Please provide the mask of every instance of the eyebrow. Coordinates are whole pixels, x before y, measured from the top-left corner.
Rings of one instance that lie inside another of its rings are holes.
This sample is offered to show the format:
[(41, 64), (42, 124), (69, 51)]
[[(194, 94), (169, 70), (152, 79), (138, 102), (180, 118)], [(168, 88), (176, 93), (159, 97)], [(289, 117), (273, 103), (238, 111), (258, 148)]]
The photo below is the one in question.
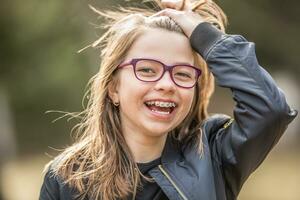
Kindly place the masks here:
[[(189, 65), (194, 66), (194, 64), (191, 64), (187, 62), (175, 62), (171, 65), (182, 65), (180, 64), (185, 65)], [(150, 57), (144, 57), (145, 59), (151, 59), (159, 61), (161, 60)], [(123, 61), (124, 63), (127, 62), (126, 63), (130, 61)], [(142, 59), (143, 57), (137, 57)]]
[(177, 64), (190, 65), (194, 65), (186, 62), (176, 62), (173, 64), (177, 65)]

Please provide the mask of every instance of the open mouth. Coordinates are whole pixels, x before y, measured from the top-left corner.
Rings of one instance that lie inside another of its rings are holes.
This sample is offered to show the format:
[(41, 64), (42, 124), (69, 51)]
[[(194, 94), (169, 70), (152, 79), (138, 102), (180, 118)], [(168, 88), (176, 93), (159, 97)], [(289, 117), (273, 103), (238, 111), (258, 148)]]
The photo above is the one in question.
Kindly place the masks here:
[(163, 101), (148, 101), (144, 103), (151, 111), (159, 114), (166, 115), (171, 114), (173, 111), (177, 106), (178, 105), (174, 102), (167, 101), (169, 102)]

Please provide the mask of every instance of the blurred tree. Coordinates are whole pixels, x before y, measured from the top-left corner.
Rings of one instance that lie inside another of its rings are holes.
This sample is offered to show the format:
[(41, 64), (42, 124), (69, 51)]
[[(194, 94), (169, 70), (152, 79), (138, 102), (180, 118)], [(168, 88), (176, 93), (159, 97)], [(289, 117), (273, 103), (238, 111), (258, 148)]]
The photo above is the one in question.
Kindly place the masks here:
[[(8, 93), (16, 126), (15, 129), (19, 152), (23, 154), (45, 150), (46, 145), (57, 147), (65, 143), (69, 136), (70, 128), (74, 125), (75, 121), (67, 124), (63, 121), (59, 121), (54, 125), (49, 122), (61, 115), (55, 114), (44, 115), (44, 112), (48, 110), (79, 111), (82, 109), (81, 104), (85, 86), (89, 78), (97, 71), (100, 60), (98, 56), (99, 51), (88, 51), (81, 54), (75, 54), (78, 50), (99, 37), (103, 31), (94, 29), (91, 24), (101, 24), (101, 19), (97, 21), (97, 15), (88, 9), (88, 3), (102, 9), (109, 9), (114, 8), (118, 5), (130, 5), (141, 6), (141, 0), (136, 0), (128, 2), (119, 0), (83, 1), (73, 1), (69, 0), (61, 1), (56, 0), (49, 1), (29, 0), (25, 2), (20, 0), (3, 1), (0, 8), (0, 24), (1, 28), (0, 35), (0, 85), (5, 88)], [(277, 0), (253, 0), (239, 1), (229, 0), (223, 1), (217, 1), (229, 17), (228, 33), (241, 34), (251, 41), (256, 43), (258, 57), (261, 64), (269, 70), (285, 69), (296, 75), (300, 71), (298, 66), (300, 61), (299, 35), (300, 31), (298, 10), (300, 2), (295, 0), (285, 2)], [(152, 6), (148, 2), (147, 6)]]
[(66, 1), (53, 1), (43, 2), (36, 0), (31, 0), (25, 4), (21, 1), (6, 1), (0, 13), (0, 25), (5, 28), (1, 31), (1, 65), (0, 84), (6, 87), (11, 100), (11, 104), (13, 108), (13, 116), (15, 116), (17, 137), (19, 144), (19, 150), (23, 153), (35, 151), (40, 151), (40, 147), (45, 147), (44, 143), (51, 144), (57, 144), (57, 140), (62, 142), (70, 135), (64, 133), (69, 131), (70, 127), (66, 127), (65, 123), (57, 123), (54, 127), (50, 122), (58, 115), (45, 116), (44, 112), (48, 110), (63, 110), (72, 111), (79, 110), (86, 82), (91, 74), (96, 68), (88, 67), (96, 64), (98, 62), (91, 63), (86, 55), (79, 55), (75, 52), (83, 46), (84, 37), (86, 33), (83, 31), (87, 26), (87, 19), (83, 20), (83, 12), (88, 9), (81, 9), (80, 2)]
[(258, 57), (260, 60), (262, 65), (269, 69), (275, 70), (280, 69), (286, 69), (299, 74), (300, 70), (298, 66), (300, 59), (297, 52), (300, 52), (300, 48), (299, 44), (300, 40), (298, 36), (300, 32), (300, 21), (299, 10), (300, 2), (295, 0), (288, 1), (270, 0), (254, 0), (240, 1), (229, 0), (225, 1), (219, 1), (221, 6), (225, 11), (229, 18), (229, 33), (235, 33), (242, 34), (250, 40), (256, 43)]

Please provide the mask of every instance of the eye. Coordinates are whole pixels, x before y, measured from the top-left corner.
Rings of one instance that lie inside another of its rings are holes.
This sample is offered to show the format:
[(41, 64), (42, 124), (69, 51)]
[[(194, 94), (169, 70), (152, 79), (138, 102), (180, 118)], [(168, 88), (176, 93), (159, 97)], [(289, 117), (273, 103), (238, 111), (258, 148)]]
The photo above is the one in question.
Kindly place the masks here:
[(154, 71), (153, 68), (145, 66), (141, 67), (140, 66), (137, 70), (137, 72), (146, 73), (155, 73), (155, 69)]
[(136, 75), (140, 77), (156, 77), (157, 75), (158, 74), (156, 69), (152, 67), (148, 66), (140, 66), (136, 68)]
[(138, 75), (140, 77), (157, 77), (163, 70), (163, 69), (160, 63), (157, 62), (152, 60), (139, 60), (136, 64), (135, 71), (137, 76)]
[(181, 81), (189, 81), (194, 79), (196, 74), (195, 69), (191, 67), (187, 66), (176, 66), (173, 70), (173, 74), (174, 78), (175, 78)]
[(189, 73), (182, 72), (178, 72), (174, 75), (177, 76), (184, 78), (192, 78), (192, 75)]
[(185, 81), (189, 81), (193, 79), (193, 77), (191, 73), (185, 72), (177, 72), (174, 74), (174, 78), (178, 80)]

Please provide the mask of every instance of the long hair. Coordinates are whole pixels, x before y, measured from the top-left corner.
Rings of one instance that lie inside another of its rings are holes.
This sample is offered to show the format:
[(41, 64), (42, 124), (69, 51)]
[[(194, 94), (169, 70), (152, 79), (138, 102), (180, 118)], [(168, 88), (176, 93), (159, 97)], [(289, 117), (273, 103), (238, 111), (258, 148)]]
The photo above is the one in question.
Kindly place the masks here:
[[(154, 4), (155, 9), (149, 8), (121, 7), (116, 11), (99, 11), (92, 7), (93, 10), (107, 21), (102, 27), (108, 30), (100, 38), (89, 46), (101, 48), (101, 59), (100, 70), (95, 76), (91, 78), (87, 95), (88, 102), (86, 108), (80, 114), (83, 116), (81, 122), (75, 126), (77, 135), (76, 142), (65, 150), (45, 167), (50, 169), (54, 175), (59, 177), (67, 184), (78, 191), (79, 198), (87, 197), (91, 199), (111, 200), (118, 199), (126, 199), (130, 195), (134, 196), (138, 187), (141, 186), (141, 176), (145, 178), (138, 169), (131, 152), (126, 142), (122, 133), (119, 111), (113, 104), (108, 95), (108, 90), (109, 84), (113, 84), (117, 82), (115, 74), (115, 70), (125, 57), (132, 44), (144, 31), (148, 27), (164, 29), (184, 34), (181, 28), (172, 20), (168, 17), (155, 17), (149, 18), (149, 16), (164, 8), (158, 0), (147, 0)], [(202, 74), (195, 88), (196, 91), (190, 112), (179, 126), (169, 133), (171, 135), (183, 144), (190, 141), (194, 141), (200, 153), (202, 152), (202, 133), (200, 127), (201, 123), (209, 116), (207, 110), (210, 98), (214, 90), (214, 79), (205, 62), (199, 54), (193, 52), (195, 64), (201, 68)], [(212, 1), (208, 0), (204, 1), (193, 1), (193, 11), (203, 16), (204, 20), (212, 24), (222, 31), (225, 31), (226, 17), (222, 10)], [(187, 2), (183, 0), (183, 5)]]

